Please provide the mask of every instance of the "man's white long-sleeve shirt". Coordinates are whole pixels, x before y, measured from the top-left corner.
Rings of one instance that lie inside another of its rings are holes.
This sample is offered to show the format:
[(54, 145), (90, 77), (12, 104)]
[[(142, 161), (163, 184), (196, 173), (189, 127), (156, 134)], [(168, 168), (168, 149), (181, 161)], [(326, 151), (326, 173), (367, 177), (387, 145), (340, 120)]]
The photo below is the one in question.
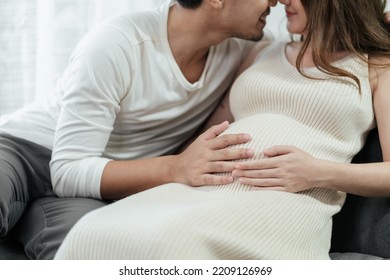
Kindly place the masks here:
[(51, 165), (53, 187), (56, 193), (61, 196), (101, 198), (100, 191), (101, 178), (105, 165), (111, 160), (125, 160), (160, 156), (171, 153), (192, 136), (217, 105), (223, 93), (227, 90), (240, 63), (253, 43), (237, 39), (230, 39), (210, 49), (205, 69), (200, 79), (195, 83), (188, 82), (180, 70), (172, 54), (167, 37), (167, 23), (169, 7), (175, 3), (172, 0), (159, 9), (130, 14), (124, 14), (108, 19), (84, 38), (73, 52), (69, 66), (59, 81), (55, 90), (44, 104), (32, 104), (0, 119), (0, 133), (5, 133), (31, 141), (53, 150)]

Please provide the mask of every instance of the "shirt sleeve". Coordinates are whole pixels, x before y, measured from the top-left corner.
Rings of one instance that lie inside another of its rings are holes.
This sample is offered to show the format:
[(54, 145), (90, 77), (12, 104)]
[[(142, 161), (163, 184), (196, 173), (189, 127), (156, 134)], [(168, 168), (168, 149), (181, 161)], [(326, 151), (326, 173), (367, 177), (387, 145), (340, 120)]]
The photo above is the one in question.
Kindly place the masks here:
[(101, 27), (88, 35), (82, 40), (73, 53), (68, 67), (62, 79), (63, 89), (62, 105), (55, 133), (54, 139), (52, 159), (50, 164), (53, 187), (56, 194), (61, 197), (88, 197), (101, 199), (100, 188), (101, 178), (105, 165), (111, 160), (102, 156), (111, 134), (120, 106), (121, 101), (127, 93), (130, 86), (130, 65), (129, 52), (125, 50), (129, 45), (121, 33), (107, 27)]

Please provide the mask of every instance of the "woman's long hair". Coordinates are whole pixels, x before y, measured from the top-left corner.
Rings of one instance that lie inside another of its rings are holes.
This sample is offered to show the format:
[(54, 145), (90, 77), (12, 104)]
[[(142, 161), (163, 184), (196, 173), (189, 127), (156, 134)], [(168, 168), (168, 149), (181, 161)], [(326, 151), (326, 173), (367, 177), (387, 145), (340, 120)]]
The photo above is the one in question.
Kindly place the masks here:
[(313, 60), (318, 69), (327, 74), (342, 77), (348, 77), (355, 81), (360, 89), (360, 83), (358, 78), (347, 71), (331, 65), (332, 53), (344, 51), (354, 54), (362, 60), (368, 63), (368, 57), (379, 55), (390, 57), (390, 25), (384, 20), (384, 11), (386, 0), (300, 0), (305, 9), (308, 19), (307, 25), (305, 30), (307, 34), (303, 41), (303, 45), (297, 57), (296, 66), (299, 72), (306, 77), (310, 78), (303, 72), (302, 65), (303, 56), (310, 44), (313, 50)]

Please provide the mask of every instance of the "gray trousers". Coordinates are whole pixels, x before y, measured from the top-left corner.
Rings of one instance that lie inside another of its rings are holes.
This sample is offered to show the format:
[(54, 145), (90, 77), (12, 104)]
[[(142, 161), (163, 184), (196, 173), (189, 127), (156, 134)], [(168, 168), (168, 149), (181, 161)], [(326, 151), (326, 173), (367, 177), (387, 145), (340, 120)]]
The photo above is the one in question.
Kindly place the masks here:
[(56, 252), (71, 227), (85, 214), (107, 204), (102, 201), (85, 198), (59, 198), (53, 193), (50, 176), (49, 162), (51, 157), (51, 151), (37, 144), (18, 138), (6, 135), (0, 135), (0, 237), (4, 237), (12, 230), (13, 237), (20, 241), (24, 247), (27, 257), (31, 259), (53, 259)]

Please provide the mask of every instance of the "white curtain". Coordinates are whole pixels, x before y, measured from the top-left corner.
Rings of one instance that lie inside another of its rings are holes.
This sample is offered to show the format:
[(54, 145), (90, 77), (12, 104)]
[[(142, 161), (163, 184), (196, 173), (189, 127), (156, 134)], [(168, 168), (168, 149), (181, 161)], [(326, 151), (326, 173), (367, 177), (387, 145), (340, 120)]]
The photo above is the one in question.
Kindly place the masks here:
[(114, 14), (129, 11), (136, 11), (151, 8), (159, 5), (168, 0), (0, 0), (0, 116), (13, 111), (30, 102), (43, 99), (51, 90), (67, 65), (70, 54), (75, 46), (86, 33), (100, 21)]

